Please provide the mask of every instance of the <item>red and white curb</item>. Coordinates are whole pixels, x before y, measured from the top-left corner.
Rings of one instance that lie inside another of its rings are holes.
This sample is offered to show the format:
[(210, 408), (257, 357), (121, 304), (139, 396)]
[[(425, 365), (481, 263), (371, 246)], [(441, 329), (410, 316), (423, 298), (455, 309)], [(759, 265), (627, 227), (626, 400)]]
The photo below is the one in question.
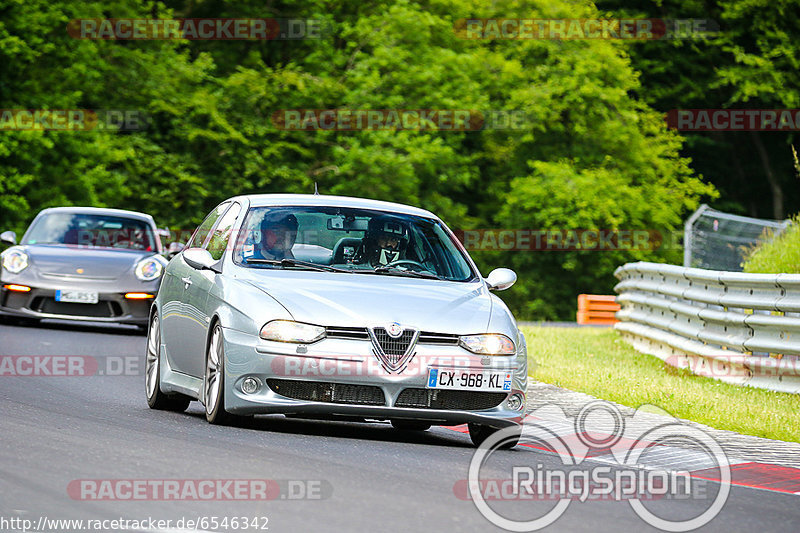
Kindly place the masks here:
[[(692, 478), (718, 482), (721, 476), (719, 466), (712, 456), (702, 450), (632, 437), (596, 428), (577, 432), (575, 424), (568, 417), (554, 416), (545, 416), (537, 413), (524, 417), (523, 436), (517, 449), (569, 456), (571, 463), (575, 464), (590, 461), (613, 466), (625, 466), (620, 461), (620, 457), (633, 448), (647, 448), (647, 453), (636, 454), (644, 460), (637, 461), (636, 468), (688, 472)], [(750, 460), (726, 454), (731, 485), (783, 493), (800, 495), (800, 468)], [(468, 428), (466, 424), (447, 428), (468, 435)], [(554, 440), (558, 440), (558, 446), (550, 445)]]

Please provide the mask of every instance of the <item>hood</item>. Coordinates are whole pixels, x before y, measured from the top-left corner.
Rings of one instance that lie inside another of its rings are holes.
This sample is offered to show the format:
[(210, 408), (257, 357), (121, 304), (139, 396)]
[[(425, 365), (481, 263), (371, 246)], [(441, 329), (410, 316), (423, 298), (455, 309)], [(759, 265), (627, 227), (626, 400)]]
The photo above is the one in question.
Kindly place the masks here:
[(247, 282), (272, 296), (288, 310), (295, 320), (327, 326), (385, 326), (393, 322), (423, 331), (442, 333), (465, 334), (486, 332), (492, 309), (492, 298), (484, 282), (451, 282), (382, 275), (269, 270), (248, 272), (245, 278)]
[[(22, 247), (28, 256), (31, 266), (43, 275), (52, 275), (84, 277), (88, 279), (116, 279), (132, 272), (135, 265), (144, 258), (154, 255), (152, 251), (122, 250), (69, 246), (39, 245), (27, 245)], [(80, 268), (84, 272), (77, 272)]]

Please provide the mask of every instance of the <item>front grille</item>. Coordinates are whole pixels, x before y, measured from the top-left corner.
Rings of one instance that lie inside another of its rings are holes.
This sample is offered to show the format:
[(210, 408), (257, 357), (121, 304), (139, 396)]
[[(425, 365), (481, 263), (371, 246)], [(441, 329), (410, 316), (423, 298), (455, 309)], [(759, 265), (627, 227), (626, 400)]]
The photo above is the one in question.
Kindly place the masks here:
[(104, 301), (100, 301), (95, 304), (89, 304), (58, 302), (53, 298), (43, 297), (37, 297), (32, 303), (31, 308), (36, 311), (43, 313), (71, 316), (81, 316), (101, 318), (109, 318), (122, 315), (121, 307), (116, 302)]
[(508, 393), (498, 392), (474, 391), (446, 390), (438, 390), (418, 388), (406, 388), (399, 395), (394, 405), (400, 407), (431, 409), (476, 410), (482, 410), (497, 407), (506, 397)]
[(386, 358), (387, 362), (391, 365), (396, 365), (409, 350), (411, 344), (414, 340), (416, 334), (415, 330), (404, 330), (401, 335), (395, 338), (391, 337), (384, 328), (373, 328), (375, 339)]
[(367, 329), (362, 327), (336, 327), (328, 326), (326, 329), (326, 337), (331, 338), (349, 339), (368, 340), (369, 338), (369, 334)]
[(459, 335), (427, 332), (421, 332), (418, 339), (418, 344), (430, 344), (451, 345), (455, 345), (459, 344)]
[(267, 384), (271, 390), (283, 396), (294, 399), (320, 402), (368, 405), (385, 405), (385, 395), (380, 387), (372, 386), (311, 381), (276, 379), (268, 379)]

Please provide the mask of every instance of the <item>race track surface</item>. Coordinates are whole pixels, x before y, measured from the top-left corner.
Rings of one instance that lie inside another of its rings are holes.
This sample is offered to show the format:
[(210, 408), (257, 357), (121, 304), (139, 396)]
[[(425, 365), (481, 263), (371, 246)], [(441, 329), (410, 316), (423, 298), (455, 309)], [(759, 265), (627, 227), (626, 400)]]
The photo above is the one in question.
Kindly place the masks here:
[[(98, 363), (93, 376), (0, 376), (0, 530), (13, 531), (8, 519), (25, 518), (38, 525), (40, 519), (152, 519), (176, 521), (204, 517), (259, 517), (259, 525), (273, 532), (318, 531), (402, 532), (415, 531), (448, 532), (501, 530), (481, 515), (471, 501), (458, 497), (453, 488), (465, 479), (474, 450), (466, 434), (441, 426), (419, 434), (396, 431), (387, 423), (358, 423), (288, 419), (281, 416), (258, 417), (238, 427), (209, 426), (197, 401), (183, 414), (149, 410), (144, 396), (144, 336), (129, 329), (50, 322), (39, 326), (0, 325), (0, 356), (89, 356)], [(277, 482), (282, 491), (267, 501), (205, 501), (97, 500), (74, 489), (84, 480), (239, 480), (264, 479)], [(787, 531), (795, 529), (800, 518), (797, 495), (734, 486), (722, 512), (703, 530), (718, 531)], [(546, 530), (592, 532), (657, 530), (637, 516), (626, 501), (573, 502), (562, 516)], [(514, 465), (561, 465), (560, 457), (537, 449), (520, 447), (492, 455), (491, 468), (507, 477)], [(666, 515), (690, 517), (701, 512), (708, 503), (700, 499), (655, 501), (649, 505)], [(553, 501), (511, 501), (496, 504), (508, 516), (534, 518), (553, 506)]]

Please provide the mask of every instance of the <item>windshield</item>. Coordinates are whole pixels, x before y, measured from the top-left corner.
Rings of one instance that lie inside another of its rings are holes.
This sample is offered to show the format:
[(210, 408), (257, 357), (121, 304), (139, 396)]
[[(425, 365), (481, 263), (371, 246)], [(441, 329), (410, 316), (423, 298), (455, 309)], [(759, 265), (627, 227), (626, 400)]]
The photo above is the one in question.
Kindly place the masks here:
[(256, 268), (303, 268), (312, 270), (410, 276), (455, 281), (466, 281), (473, 278), (474, 274), (467, 260), (441, 222), (425, 218), (395, 213), (349, 208), (311, 206), (307, 207), (256, 207), (250, 209), (238, 237), (233, 260), (241, 266)]
[(156, 238), (149, 224), (144, 220), (109, 215), (74, 213), (51, 213), (38, 218), (32, 226), (22, 244), (53, 244), (151, 251), (158, 251)]

